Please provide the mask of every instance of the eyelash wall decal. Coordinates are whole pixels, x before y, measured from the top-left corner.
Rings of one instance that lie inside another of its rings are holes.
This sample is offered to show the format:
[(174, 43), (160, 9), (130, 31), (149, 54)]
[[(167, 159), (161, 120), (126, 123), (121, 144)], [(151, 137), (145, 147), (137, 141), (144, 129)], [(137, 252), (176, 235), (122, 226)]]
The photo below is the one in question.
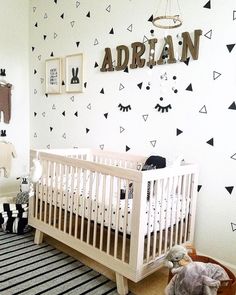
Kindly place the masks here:
[(120, 109), (120, 111), (127, 112), (130, 110), (131, 110), (131, 106), (130, 105), (124, 106), (120, 103), (118, 106)]
[(158, 103), (155, 107), (155, 110), (156, 108), (158, 112), (163, 112), (161, 113), (168, 112), (169, 109), (173, 109), (172, 108), (170, 104), (166, 106), (162, 106)]

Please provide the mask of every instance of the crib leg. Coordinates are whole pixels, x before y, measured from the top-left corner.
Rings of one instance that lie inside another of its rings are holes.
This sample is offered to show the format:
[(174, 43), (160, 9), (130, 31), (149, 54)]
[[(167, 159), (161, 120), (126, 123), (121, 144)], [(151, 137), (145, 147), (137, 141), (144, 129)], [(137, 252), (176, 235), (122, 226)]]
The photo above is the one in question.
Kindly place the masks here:
[(39, 245), (40, 244), (42, 243), (43, 239), (43, 232), (42, 232), (39, 230), (37, 228), (35, 232), (34, 243)]
[(116, 277), (117, 291), (119, 295), (124, 295), (128, 294), (128, 282), (127, 278), (123, 276), (116, 272)]

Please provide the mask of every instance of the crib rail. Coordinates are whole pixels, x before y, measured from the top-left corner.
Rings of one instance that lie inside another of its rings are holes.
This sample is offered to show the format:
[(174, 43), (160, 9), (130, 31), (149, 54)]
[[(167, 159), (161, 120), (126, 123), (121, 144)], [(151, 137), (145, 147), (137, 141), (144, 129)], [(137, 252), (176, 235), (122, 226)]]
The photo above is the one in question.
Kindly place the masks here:
[(35, 196), (30, 199), (30, 210), (29, 223), (41, 231), (58, 239), (73, 248), (92, 258), (132, 280), (136, 281), (152, 272), (161, 266), (163, 257), (169, 248), (178, 243), (182, 244), (193, 240), (196, 201), (197, 181), (197, 167), (193, 165), (188, 165), (175, 168), (168, 168), (156, 170), (138, 171), (136, 166), (144, 162), (144, 158), (133, 156), (130, 160), (125, 156), (119, 157), (108, 153), (105, 157), (104, 153), (78, 149), (64, 152), (61, 156), (57, 149), (52, 152), (32, 151), (32, 157), (38, 157), (43, 167), (43, 173), (35, 188)]

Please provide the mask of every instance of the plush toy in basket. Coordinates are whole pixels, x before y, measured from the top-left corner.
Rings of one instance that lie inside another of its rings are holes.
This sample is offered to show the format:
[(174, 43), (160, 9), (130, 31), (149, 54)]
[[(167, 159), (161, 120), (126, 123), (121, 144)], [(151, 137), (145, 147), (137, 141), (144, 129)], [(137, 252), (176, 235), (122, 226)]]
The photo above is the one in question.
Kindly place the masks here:
[(214, 295), (218, 294), (227, 295), (235, 295), (236, 291), (236, 277), (230, 270), (213, 259), (205, 256), (197, 255), (195, 248), (189, 247), (192, 252), (188, 252), (187, 248), (180, 245), (176, 245), (170, 249), (165, 258), (165, 264), (169, 269), (170, 267), (168, 284), (165, 290), (165, 295)]

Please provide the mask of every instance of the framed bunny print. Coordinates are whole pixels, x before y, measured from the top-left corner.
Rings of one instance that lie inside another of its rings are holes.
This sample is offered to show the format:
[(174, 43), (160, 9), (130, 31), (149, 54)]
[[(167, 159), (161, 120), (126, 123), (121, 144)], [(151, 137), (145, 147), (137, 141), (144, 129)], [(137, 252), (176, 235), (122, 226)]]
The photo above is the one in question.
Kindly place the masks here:
[(57, 94), (61, 93), (61, 59), (59, 58), (53, 58), (45, 61), (46, 69), (46, 77), (45, 75), (46, 88), (45, 90), (47, 94)]
[(66, 88), (66, 92), (83, 92), (83, 54), (76, 54), (72, 55), (66, 56), (65, 60)]

